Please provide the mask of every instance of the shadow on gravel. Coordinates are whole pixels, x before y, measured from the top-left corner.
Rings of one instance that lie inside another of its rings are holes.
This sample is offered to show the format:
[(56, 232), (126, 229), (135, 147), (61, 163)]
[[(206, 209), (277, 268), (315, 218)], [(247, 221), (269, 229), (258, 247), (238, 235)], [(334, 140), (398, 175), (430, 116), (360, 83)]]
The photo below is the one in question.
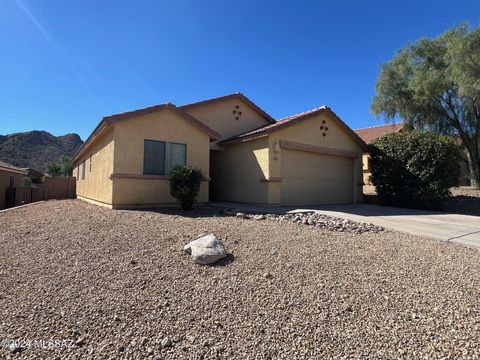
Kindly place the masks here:
[(220, 267), (227, 266), (231, 264), (235, 261), (235, 257), (233, 254), (229, 253), (225, 258), (221, 259), (214, 263), (207, 266), (214, 267)]

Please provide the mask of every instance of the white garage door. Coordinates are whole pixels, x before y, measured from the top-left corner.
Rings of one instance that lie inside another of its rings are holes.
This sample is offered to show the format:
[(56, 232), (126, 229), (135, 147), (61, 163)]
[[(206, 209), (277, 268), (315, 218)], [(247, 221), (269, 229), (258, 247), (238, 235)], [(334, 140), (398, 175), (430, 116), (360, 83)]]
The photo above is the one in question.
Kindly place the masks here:
[(350, 203), (353, 202), (353, 159), (345, 157), (326, 155), (308, 152), (284, 149), (282, 152), (282, 160), (281, 203), (287, 205), (304, 205)]

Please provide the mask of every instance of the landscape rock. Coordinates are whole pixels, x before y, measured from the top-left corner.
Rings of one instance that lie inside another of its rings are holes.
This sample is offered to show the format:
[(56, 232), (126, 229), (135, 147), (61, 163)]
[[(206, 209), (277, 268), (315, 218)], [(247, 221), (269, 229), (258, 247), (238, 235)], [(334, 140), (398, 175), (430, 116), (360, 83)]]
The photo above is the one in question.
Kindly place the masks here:
[(79, 338), (75, 341), (75, 345), (79, 346), (83, 346), (85, 343), (85, 337), (81, 337)]
[(165, 337), (162, 341), (161, 344), (163, 348), (169, 347), (172, 346), (172, 342), (170, 338), (169, 337)]
[(243, 219), (268, 220), (280, 222), (289, 221), (300, 224), (311, 226), (315, 226), (323, 230), (340, 232), (357, 233), (377, 233), (385, 230), (383, 227), (372, 224), (363, 223), (359, 223), (351, 220), (339, 218), (323, 214), (310, 211), (298, 212), (282, 214), (249, 214), (241, 212), (236, 213), (236, 217)]
[(249, 219), (249, 216), (246, 214), (241, 212), (237, 212), (239, 213), (236, 213), (236, 217), (238, 218), (245, 219)]
[(201, 237), (191, 242), (184, 247), (184, 250), (191, 255), (194, 262), (198, 264), (204, 265), (211, 264), (227, 256), (227, 253), (224, 246), (223, 242), (214, 235), (210, 234)]

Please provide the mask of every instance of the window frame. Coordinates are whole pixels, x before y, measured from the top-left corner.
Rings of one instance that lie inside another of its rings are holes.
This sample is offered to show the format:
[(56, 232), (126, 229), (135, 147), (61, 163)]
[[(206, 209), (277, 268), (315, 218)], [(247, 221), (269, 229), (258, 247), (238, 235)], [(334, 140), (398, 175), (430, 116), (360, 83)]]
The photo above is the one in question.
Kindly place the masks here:
[[(183, 145), (185, 150), (184, 155), (183, 164), (184, 162), (183, 166), (186, 166), (187, 164), (187, 144), (172, 142), (165, 142), (166, 146), (165, 151), (165, 176), (171, 176), (171, 172), (168, 174), (167, 173), (167, 152), (168, 154), (167, 148), (167, 144), (179, 145)], [(172, 168), (171, 170), (173, 170), (173, 166)]]
[[(168, 162), (167, 159), (167, 155), (170, 152), (166, 149), (169, 148), (169, 144), (180, 145), (184, 146), (185, 151), (184, 152), (184, 157), (183, 162), (185, 167), (187, 164), (187, 145), (186, 143), (182, 143), (166, 141), (162, 140), (144, 139), (143, 153), (143, 175), (152, 176), (163, 176), (168, 177), (171, 175), (171, 171), (173, 168), (168, 171), (167, 166)], [(161, 174), (153, 173), (149, 173), (145, 172), (146, 165), (145, 148), (145, 144), (147, 141), (150, 142), (155, 142), (164, 143), (164, 166), (163, 173)]]

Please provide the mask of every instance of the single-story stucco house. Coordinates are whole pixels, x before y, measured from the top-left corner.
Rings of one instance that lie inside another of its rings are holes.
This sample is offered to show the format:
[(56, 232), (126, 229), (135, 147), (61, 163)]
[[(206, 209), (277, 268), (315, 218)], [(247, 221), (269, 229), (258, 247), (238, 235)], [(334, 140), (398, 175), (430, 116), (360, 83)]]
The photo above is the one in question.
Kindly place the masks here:
[(27, 171), (2, 161), (0, 161), (0, 210), (6, 208), (6, 204), (7, 188), (20, 187), (23, 185), (23, 178), (28, 175)]
[(27, 177), (29, 177), (32, 181), (33, 184), (39, 184), (43, 181), (41, 180), (47, 176), (43, 173), (42, 173), (39, 171), (32, 168), (23, 168), (21, 169), (27, 172), (26, 178)]
[(77, 178), (77, 198), (112, 208), (135, 208), (173, 205), (177, 201), (170, 195), (169, 174), (175, 165), (189, 165), (201, 169), (205, 177), (197, 201), (202, 204), (212, 200), (277, 205), (301, 205), (335, 203), (350, 203), (362, 200), (362, 154), (367, 148), (365, 142), (329, 108), (324, 106), (277, 121), (242, 94), (237, 93), (177, 107), (169, 103), (104, 117), (72, 159), (74, 174)]
[[(407, 128), (404, 122), (395, 123), (363, 128), (355, 130), (356, 134), (363, 139), (365, 143), (372, 144), (377, 139), (385, 135), (403, 131)], [(370, 180), (371, 172), (369, 161), (369, 155), (367, 151), (362, 157), (363, 169), (363, 181), (365, 185), (364, 191), (367, 193), (375, 192)], [(459, 186), (471, 186), (467, 157), (463, 150), (462, 152), (463, 156), (460, 162), (460, 173), (458, 181)], [(454, 139), (458, 145), (461, 146), (461, 142), (459, 138)]]

